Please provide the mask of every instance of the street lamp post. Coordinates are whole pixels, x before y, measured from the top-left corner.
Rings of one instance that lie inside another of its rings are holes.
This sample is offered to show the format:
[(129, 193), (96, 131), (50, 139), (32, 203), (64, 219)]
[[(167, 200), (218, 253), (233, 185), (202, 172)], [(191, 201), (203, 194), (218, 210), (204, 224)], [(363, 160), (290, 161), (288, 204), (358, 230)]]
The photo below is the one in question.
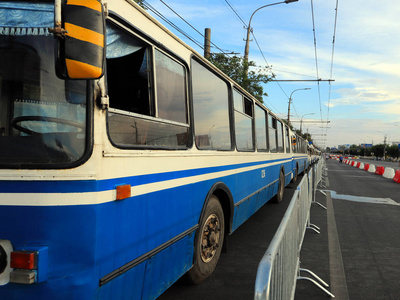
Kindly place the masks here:
[(389, 135), (383, 132), (379, 131), (377, 132), (379, 132), (383, 134), (384, 134), (384, 145), (383, 158), (384, 162), (386, 159), (386, 141), (388, 136)]
[(307, 115), (312, 115), (316, 113), (307, 113), (309, 114), (305, 114), (301, 117), (300, 124), (300, 135), (302, 132), (302, 125), (303, 117)]
[[(251, 29), (251, 22), (254, 15), (257, 11), (261, 9), (266, 7), (284, 3), (289, 4), (287, 3), (296, 2), (299, 0), (285, 0), (285, 1), (274, 3), (262, 6), (263, 7), (260, 7), (254, 11), (250, 18), (248, 27), (247, 28), (247, 35), (245, 48), (244, 59), (247, 65), (248, 62), (249, 46), (249, 45)], [(247, 66), (246, 68), (246, 74), (247, 72)]]
[(301, 89), (297, 89), (292, 92), (289, 98), (288, 111), (288, 125), (290, 128), (290, 105), (292, 101), (292, 97), (293, 93), (299, 90), (309, 90), (312, 88), (299, 88)]

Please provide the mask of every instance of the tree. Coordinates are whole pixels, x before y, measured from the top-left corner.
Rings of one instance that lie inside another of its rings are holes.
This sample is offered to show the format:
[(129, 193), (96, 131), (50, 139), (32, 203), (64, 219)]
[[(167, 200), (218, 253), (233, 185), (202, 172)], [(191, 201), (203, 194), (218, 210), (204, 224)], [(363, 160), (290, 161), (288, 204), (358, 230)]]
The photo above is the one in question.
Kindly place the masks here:
[(374, 154), (374, 156), (379, 157), (383, 157), (384, 146), (383, 144), (379, 144), (377, 145), (373, 145), (371, 149), (371, 152), (375, 153)]
[(145, 8), (143, 1), (145, 0), (134, 0), (138, 5), (139, 3), (139, 7), (140, 6), (144, 9), (146, 9), (146, 6)]
[(259, 67), (258, 71), (250, 70), (246, 76), (246, 68), (251, 67), (256, 67), (255, 62), (251, 61), (248, 63), (246, 63), (243, 57), (234, 56), (230, 56), (220, 53), (214, 53), (210, 55), (209, 60), (218, 68), (252, 95), (258, 100), (263, 103), (263, 96), (269, 96), (265, 93), (261, 83), (266, 83), (276, 76), (274, 74), (268, 77), (267, 72), (270, 71), (270, 67), (260, 68)]
[(393, 145), (388, 147), (387, 146), (386, 151), (388, 156), (391, 157), (399, 157), (399, 151), (400, 153), (398, 145)]
[(310, 141), (308, 142), (312, 142), (313, 141), (312, 136), (310, 133), (300, 133), (302, 132), (298, 129), (296, 129), (295, 132), (296, 134), (304, 139)]

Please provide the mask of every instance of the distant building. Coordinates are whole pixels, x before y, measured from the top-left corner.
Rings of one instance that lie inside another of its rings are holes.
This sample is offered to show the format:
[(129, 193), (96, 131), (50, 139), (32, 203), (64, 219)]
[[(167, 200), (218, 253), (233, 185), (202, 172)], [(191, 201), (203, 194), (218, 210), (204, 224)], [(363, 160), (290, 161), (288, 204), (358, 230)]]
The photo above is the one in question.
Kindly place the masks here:
[(361, 146), (360, 144), (361, 148), (370, 148), (374, 145), (370, 144), (361, 144)]
[(350, 146), (350, 144), (345, 144), (343, 145), (338, 145), (338, 149), (342, 150), (346, 150), (350, 149), (351, 144)]

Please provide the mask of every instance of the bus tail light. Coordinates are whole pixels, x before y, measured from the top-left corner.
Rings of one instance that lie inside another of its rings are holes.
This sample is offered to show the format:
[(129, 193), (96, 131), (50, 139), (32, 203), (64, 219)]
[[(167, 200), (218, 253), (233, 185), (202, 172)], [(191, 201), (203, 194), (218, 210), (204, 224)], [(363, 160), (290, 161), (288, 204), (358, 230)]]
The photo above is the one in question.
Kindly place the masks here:
[(11, 253), (11, 268), (23, 269), (27, 269), (31, 270), (35, 268), (36, 264), (37, 258), (36, 252), (26, 251), (15, 251)]
[(16, 251), (11, 252), (11, 261), (10, 265), (13, 270), (10, 274), (10, 282), (24, 284), (31, 284), (37, 282), (42, 282), (47, 280), (48, 272), (48, 247), (36, 246), (27, 248), (15, 250)]

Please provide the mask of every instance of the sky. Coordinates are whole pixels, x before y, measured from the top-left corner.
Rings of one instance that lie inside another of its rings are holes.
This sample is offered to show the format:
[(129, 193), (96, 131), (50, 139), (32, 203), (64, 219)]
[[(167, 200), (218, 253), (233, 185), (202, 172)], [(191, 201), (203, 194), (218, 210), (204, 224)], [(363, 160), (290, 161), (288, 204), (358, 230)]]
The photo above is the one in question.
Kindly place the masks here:
[[(388, 143), (400, 142), (400, 25), (398, 19), (400, 12), (400, 2), (385, 0), (299, 0), (298, 2), (277, 4), (260, 9), (253, 16), (251, 24), (258, 46), (254, 39), (250, 42), (249, 59), (259, 66), (271, 66), (276, 80), (285, 80), (266, 83), (263, 88), (269, 97), (264, 97), (264, 104), (281, 118), (287, 119), (289, 98), (292, 94), (290, 119), (293, 126), (299, 130), (301, 118), (303, 120), (302, 131), (311, 133), (316, 145), (323, 149), (345, 144), (383, 144), (385, 136)], [(200, 54), (205, 52), (197, 44), (204, 45), (204, 28), (211, 28), (212, 52), (219, 53), (223, 51), (243, 56), (245, 45), (246, 31), (251, 15), (262, 6), (284, 1), (262, 0), (147, 0), (147, 2), (195, 40), (196, 44), (170, 26), (165, 26)], [(180, 15), (178, 17), (167, 5)], [(322, 81), (308, 81), (319, 79)]]

